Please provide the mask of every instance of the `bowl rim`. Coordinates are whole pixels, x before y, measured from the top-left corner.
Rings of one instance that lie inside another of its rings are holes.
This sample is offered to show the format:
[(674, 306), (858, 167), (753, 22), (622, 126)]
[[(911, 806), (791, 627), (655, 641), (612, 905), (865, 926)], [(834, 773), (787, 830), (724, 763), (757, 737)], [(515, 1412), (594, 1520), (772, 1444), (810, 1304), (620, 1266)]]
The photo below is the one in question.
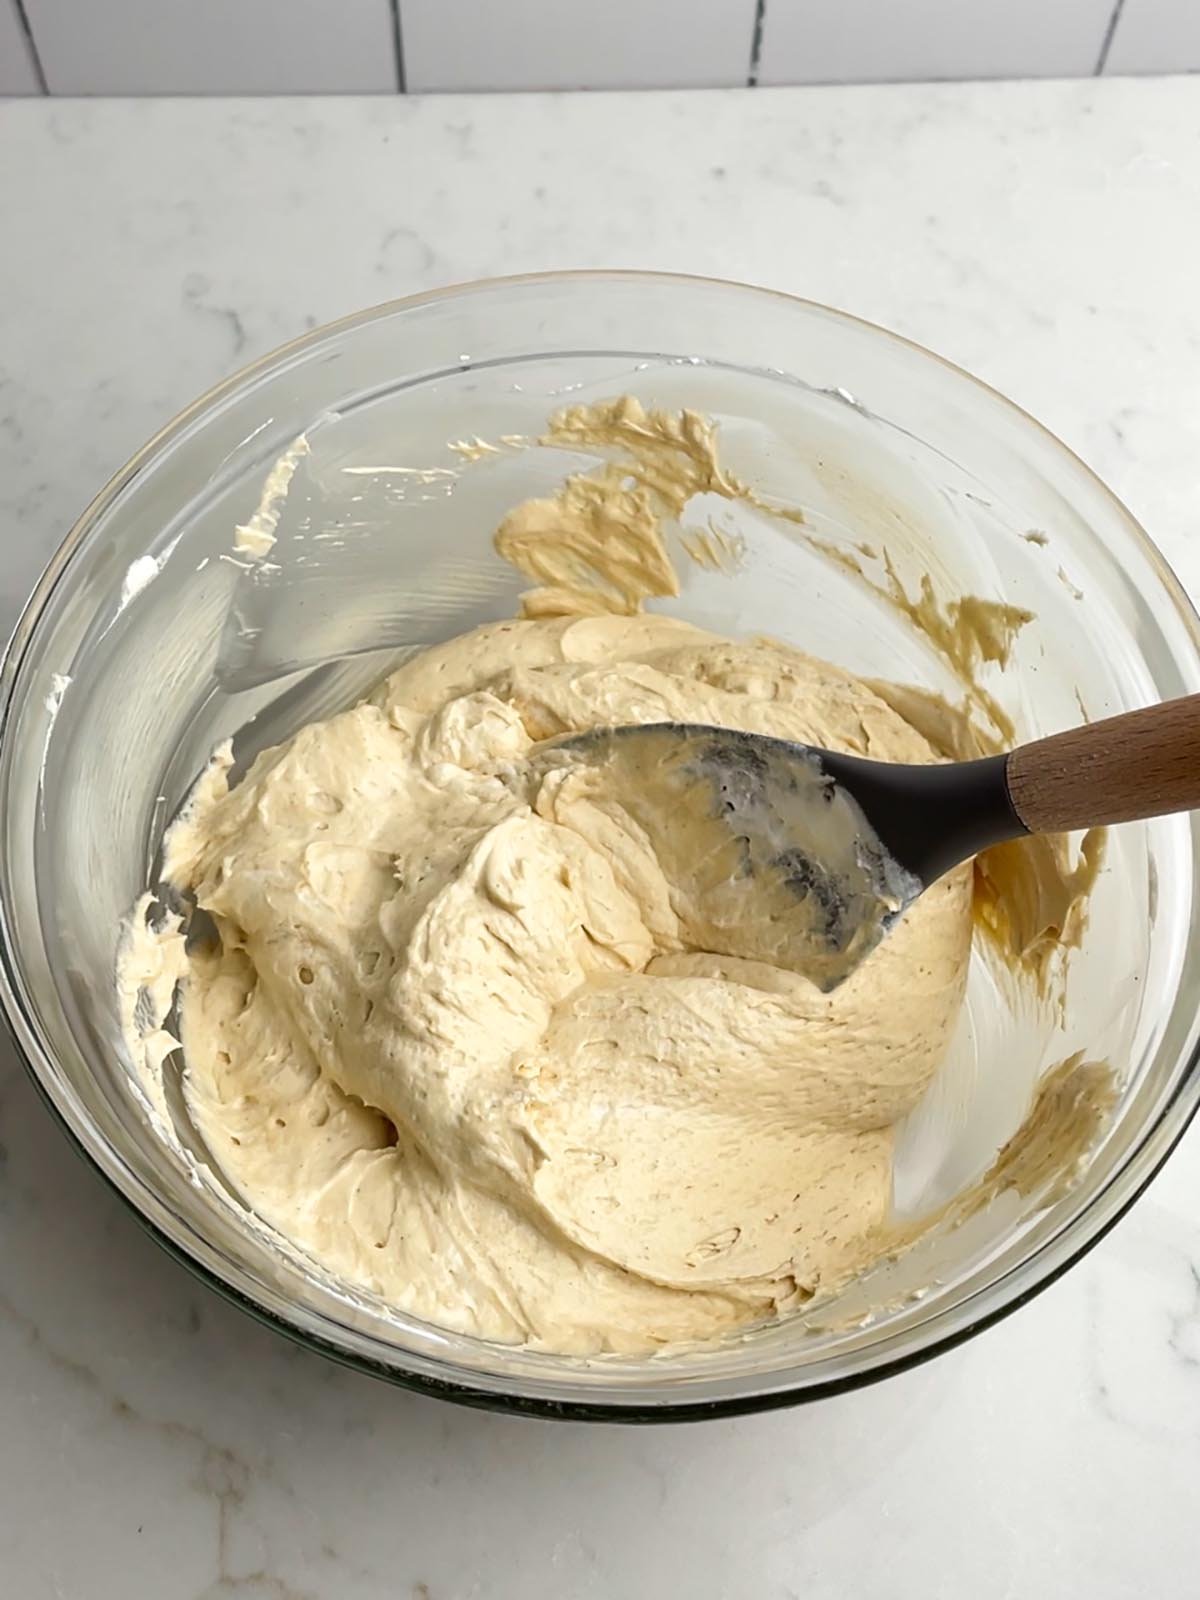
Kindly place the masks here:
[[(66, 1097), (57, 1093), (54, 1057), (25, 1004), (23, 980), (12, 960), (13, 933), (4, 904), (0, 900), (0, 1005), (6, 1030), (39, 1095), (72, 1144), (163, 1249), (232, 1304), (293, 1341), (343, 1365), (408, 1389), (475, 1407), (550, 1419), (639, 1423), (700, 1420), (760, 1412), (843, 1394), (922, 1364), (995, 1325), (1059, 1279), (1114, 1228), (1157, 1175), (1200, 1108), (1200, 1041), (1194, 1045), (1174, 1089), (1143, 1137), (1096, 1198), (1109, 1196), (1109, 1210), (1088, 1228), (1085, 1210), (1042, 1241), (1031, 1255), (983, 1288), (1001, 1291), (1006, 1277), (1034, 1267), (1035, 1279), (1005, 1299), (909, 1351), (888, 1355), (849, 1374), (716, 1399), (665, 1398), (652, 1403), (605, 1396), (560, 1398), (439, 1377), (350, 1349), (279, 1314), (223, 1277), (188, 1246), (185, 1227), (172, 1228), (151, 1216), (142, 1198), (162, 1213), (155, 1194), (106, 1142), (91, 1149)], [(177, 436), (223, 399), (306, 350), (352, 330), (419, 307), (490, 292), (570, 283), (705, 287), (780, 301), (784, 306), (833, 320), (934, 363), (1015, 418), (1068, 462), (1116, 513), (1165, 592), (1200, 658), (1200, 617), (1175, 571), (1124, 503), (1072, 449), (1022, 407), (970, 372), (905, 336), (844, 310), (770, 287), (702, 275), (627, 269), (584, 268), (475, 279), (381, 302), (318, 326), (274, 348), (212, 385), (162, 426), (109, 479), (85, 507), (50, 558), (18, 616), (0, 659), (0, 751), (7, 743), (24, 662), (52, 593), (99, 518), (128, 484)], [(1082, 1235), (1053, 1259), (1065, 1238)]]

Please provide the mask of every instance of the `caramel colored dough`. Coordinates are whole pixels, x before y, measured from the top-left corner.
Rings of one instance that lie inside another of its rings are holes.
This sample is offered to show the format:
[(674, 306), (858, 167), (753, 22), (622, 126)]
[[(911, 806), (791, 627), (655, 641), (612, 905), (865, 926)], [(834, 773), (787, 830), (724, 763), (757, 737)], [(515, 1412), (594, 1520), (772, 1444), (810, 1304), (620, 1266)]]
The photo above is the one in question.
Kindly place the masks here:
[[(264, 754), (232, 790), (219, 754), (167, 841), (166, 877), (213, 916), (220, 940), (185, 957), (178, 934), (127, 992), (170, 987), (181, 970), (186, 1102), (221, 1170), (259, 1216), (343, 1278), (443, 1327), (560, 1352), (643, 1351), (679, 1341), (706, 1340), (830, 1293), (898, 1243), (889, 1223), (895, 1127), (920, 1100), (944, 1056), (964, 992), (972, 934), (972, 872), (965, 867), (930, 888), (844, 986), (823, 995), (804, 977), (741, 952), (710, 954), (699, 923), (622, 807), (530, 757), (544, 739), (597, 726), (672, 720), (730, 726), (887, 760), (927, 761), (940, 753), (879, 687), (772, 641), (735, 642), (640, 610), (644, 596), (675, 591), (662, 529), (695, 491), (754, 498), (715, 462), (711, 426), (689, 412), (672, 420), (621, 401), (560, 415), (545, 443), (613, 449), (615, 459), (506, 517), (497, 547), (535, 580), (522, 620), (490, 624), (407, 661), (367, 700)], [(152, 1070), (173, 1041), (159, 1030), (140, 1041)]]
[(870, 1261), (889, 1210), (894, 1124), (916, 1104), (940, 1062), (961, 1001), (971, 940), (970, 871), (960, 871), (928, 892), (852, 979), (828, 996), (790, 972), (682, 942), (669, 884), (618, 808), (595, 809), (555, 772), (535, 780), (526, 759), (538, 739), (601, 724), (672, 719), (727, 725), (898, 760), (929, 759), (929, 747), (877, 695), (845, 673), (773, 643), (736, 644), (659, 617), (612, 617), (494, 624), (435, 648), (398, 670), (370, 701), (302, 731), (227, 793), (218, 769), (171, 840), (167, 870), (218, 921), (220, 951), (193, 957), (182, 1012), (189, 1106), (222, 1169), (261, 1216), (340, 1274), (443, 1326), (562, 1351), (631, 1350), (714, 1335), (835, 1287)]

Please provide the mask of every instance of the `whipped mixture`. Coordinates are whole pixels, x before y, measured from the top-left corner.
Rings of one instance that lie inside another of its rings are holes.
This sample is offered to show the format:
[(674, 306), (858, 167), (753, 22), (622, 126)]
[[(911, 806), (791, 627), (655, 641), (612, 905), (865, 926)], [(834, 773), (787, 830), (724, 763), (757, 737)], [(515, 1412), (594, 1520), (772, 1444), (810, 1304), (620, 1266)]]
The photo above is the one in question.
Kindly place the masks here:
[[(535, 581), (520, 619), (489, 624), (408, 660), (363, 703), (302, 730), (229, 787), (230, 752), (220, 751), (166, 841), (164, 878), (209, 915), (214, 934), (185, 948), (175, 923), (127, 942), (122, 978), (134, 1054), (151, 1080), (174, 1038), (159, 1027), (178, 978), (186, 1105), (227, 1180), (266, 1222), (343, 1278), (445, 1328), (560, 1352), (637, 1351), (715, 1337), (827, 1296), (908, 1238), (890, 1219), (895, 1132), (937, 1073), (959, 1013), (972, 946), (976, 876), (967, 865), (928, 889), (845, 983), (825, 994), (783, 952), (768, 960), (753, 919), (713, 929), (677, 869), (689, 853), (684, 814), (670, 851), (658, 850), (631, 803), (585, 768), (542, 760), (546, 741), (600, 727), (674, 721), (745, 730), (885, 760), (928, 762), (949, 753), (929, 732), (930, 697), (869, 683), (770, 639), (731, 640), (641, 609), (644, 599), (678, 589), (662, 531), (698, 491), (763, 502), (718, 465), (712, 426), (692, 413), (665, 417), (625, 400), (556, 417), (549, 441), (605, 446), (614, 459), (509, 514), (496, 546)], [(1032, 865), (1058, 893), (1031, 891), (1009, 848), (983, 894), (993, 929), (1004, 928), (1013, 964), (1080, 931), (1087, 862), (1072, 876), (1053, 846)], [(1107, 1109), (1105, 1075), (1072, 1060), (1037, 1106), (1036, 1159), (1051, 1167), (1069, 1121), (1077, 1160), (1080, 1127)], [(1036, 1185), (1019, 1139), (1002, 1151), (998, 1182)]]

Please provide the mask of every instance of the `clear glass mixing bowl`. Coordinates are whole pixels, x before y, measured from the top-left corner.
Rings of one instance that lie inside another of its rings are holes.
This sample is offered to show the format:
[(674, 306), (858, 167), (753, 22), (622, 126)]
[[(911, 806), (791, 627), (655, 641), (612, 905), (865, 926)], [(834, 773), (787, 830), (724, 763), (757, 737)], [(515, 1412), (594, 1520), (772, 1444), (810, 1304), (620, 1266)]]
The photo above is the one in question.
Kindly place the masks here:
[[(156, 1132), (128, 1067), (112, 973), (122, 918), (150, 879), (161, 833), (214, 745), (233, 734), (242, 757), (360, 695), (401, 652), (513, 611), (522, 581), (492, 554), (490, 532), (509, 505), (558, 481), (571, 462), (558, 452), (526, 447), (470, 463), (448, 441), (538, 435), (549, 412), (567, 403), (629, 391), (649, 404), (696, 407), (720, 418), (725, 458), (765, 495), (806, 508), (810, 533), (843, 551), (862, 543), (890, 550), (906, 582), (927, 571), (940, 595), (973, 592), (1027, 606), (1036, 616), (991, 684), (1024, 737), (1200, 688), (1197, 621), (1172, 574), (1132, 518), (1076, 458), (1027, 416), (970, 377), (897, 337), (826, 308), (733, 284), (634, 274), (574, 274), (477, 284), (381, 307), (308, 335), (219, 386), (166, 428), (96, 498), (57, 554), (19, 624), (3, 665), (0, 754), (2, 997), (10, 1025), (44, 1095), (84, 1152), (166, 1245), (246, 1309), (337, 1359), (453, 1398), (556, 1415), (646, 1419), (700, 1416), (810, 1398), (896, 1370), (961, 1340), (1028, 1298), (1091, 1245), (1143, 1188), (1197, 1106), (1197, 820), (1177, 817), (1116, 830), (1070, 978), (1063, 1024), (1009, 1003), (979, 960), (950, 1064), (904, 1134), (897, 1203), (925, 1204), (977, 1175), (1024, 1116), (1037, 1074), (1075, 1048), (1109, 1059), (1121, 1076), (1120, 1106), (1085, 1170), (1065, 1194), (1002, 1198), (969, 1225), (931, 1240), (851, 1290), (841, 1304), (697, 1353), (578, 1361), (461, 1337), (415, 1321), (330, 1278), (255, 1222), (202, 1164), (173, 1074), (167, 1074), (175, 1137)], [(683, 594), (664, 608), (725, 632), (769, 632), (864, 674), (954, 689), (927, 639), (795, 529), (742, 507), (735, 514), (746, 557), (732, 574), (683, 563)], [(232, 534), (258, 507), (270, 467), (303, 430), (310, 441), (281, 510), (273, 561), (248, 569)]]

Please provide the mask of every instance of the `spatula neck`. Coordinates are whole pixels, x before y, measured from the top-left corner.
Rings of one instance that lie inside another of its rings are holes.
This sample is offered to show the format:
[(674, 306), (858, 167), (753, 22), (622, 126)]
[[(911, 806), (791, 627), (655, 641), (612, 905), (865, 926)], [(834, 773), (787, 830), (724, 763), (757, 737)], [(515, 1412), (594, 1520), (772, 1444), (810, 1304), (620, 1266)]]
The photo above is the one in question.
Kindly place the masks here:
[(822, 757), (826, 770), (854, 796), (887, 851), (926, 886), (987, 846), (1025, 835), (1029, 831), (1013, 806), (1008, 787), (1006, 754), (947, 765), (894, 765), (834, 754)]

